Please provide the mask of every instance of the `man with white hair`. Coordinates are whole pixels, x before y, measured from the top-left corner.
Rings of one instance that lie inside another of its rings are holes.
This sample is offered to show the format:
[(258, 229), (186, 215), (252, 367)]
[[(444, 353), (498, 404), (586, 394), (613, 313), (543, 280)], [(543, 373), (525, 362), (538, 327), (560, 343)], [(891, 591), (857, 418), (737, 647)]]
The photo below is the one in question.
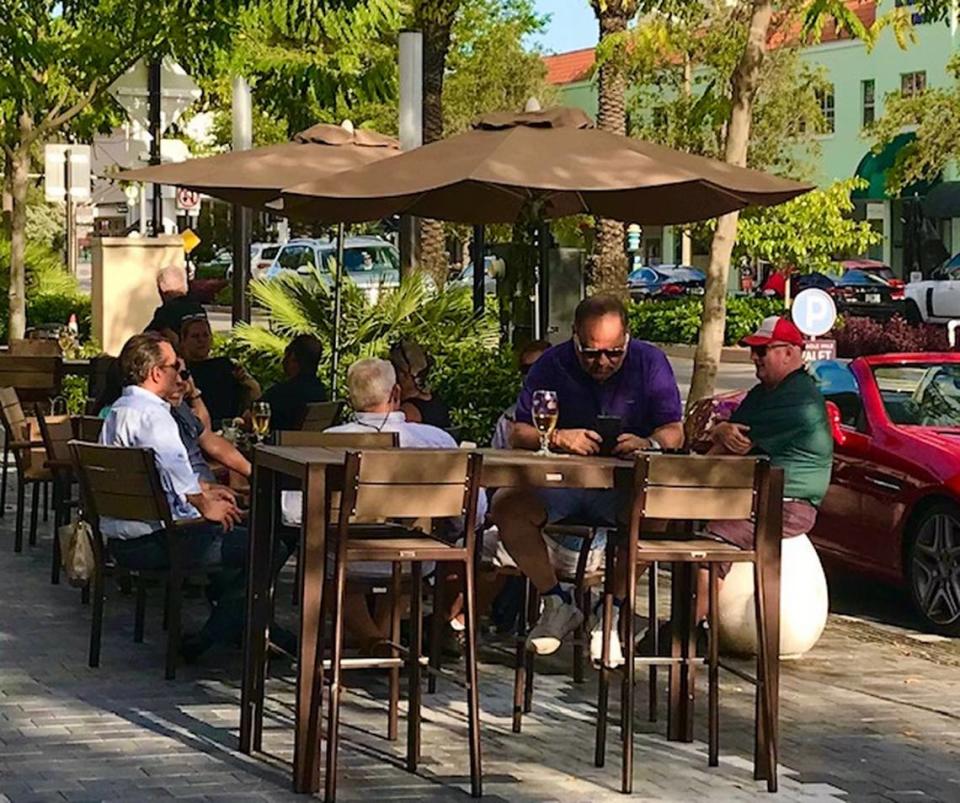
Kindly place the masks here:
[(173, 342), (178, 343), (182, 322), (185, 317), (205, 314), (203, 307), (189, 296), (188, 280), (185, 268), (173, 265), (162, 268), (156, 276), (157, 290), (163, 304), (155, 309), (152, 319), (144, 331), (154, 331), (159, 332), (169, 339), (178, 338)]
[[(400, 448), (457, 448), (457, 443), (450, 434), (434, 426), (406, 421), (406, 416), (400, 409), (401, 391), (393, 365), (389, 361), (375, 358), (360, 359), (350, 366), (347, 374), (348, 394), (355, 413), (355, 421), (327, 429), (331, 433), (397, 432)], [(353, 640), (369, 651), (388, 638), (389, 605), (378, 606), (372, 615), (362, 586), (352, 589), (348, 583), (346, 608), (347, 614), (345, 624)], [(301, 522), (302, 497), (300, 492), (284, 492), (282, 496), (283, 519), (285, 524), (299, 526)], [(378, 579), (390, 577), (390, 564), (364, 563), (349, 573), (352, 578)], [(482, 493), (478, 500), (477, 522), (483, 522), (486, 511), (486, 496)]]

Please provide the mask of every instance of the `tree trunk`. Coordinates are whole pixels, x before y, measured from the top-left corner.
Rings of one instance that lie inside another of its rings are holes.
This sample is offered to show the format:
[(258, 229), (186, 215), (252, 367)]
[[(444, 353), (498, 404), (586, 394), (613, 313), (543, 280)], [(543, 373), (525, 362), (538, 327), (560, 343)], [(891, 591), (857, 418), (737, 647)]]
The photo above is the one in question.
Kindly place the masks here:
[[(444, 132), (442, 97), (446, 59), (450, 47), (452, 26), (460, 4), (459, 0), (421, 0), (421, 25), (423, 36), (423, 143), (427, 144), (442, 139)], [(421, 219), (419, 266), (430, 274), (440, 288), (446, 283), (449, 261), (446, 253), (444, 227), (439, 220)]]
[[(613, 293), (622, 297), (626, 296), (627, 263), (624, 242), (625, 233), (623, 223), (614, 220), (598, 219), (596, 227), (596, 237), (591, 262), (591, 283), (593, 291)], [(626, 83), (621, 64), (615, 59), (606, 61), (601, 67), (599, 76), (597, 124), (599, 128), (622, 135), (626, 134), (625, 89)], [(601, 43), (606, 37), (626, 32), (629, 16), (622, 3), (615, 4), (611, 3), (606, 10), (598, 12)]]
[[(25, 261), (26, 239), (26, 214), (29, 164), (30, 164), (29, 147), (22, 145), (10, 156), (11, 178), (10, 184), (12, 203), (10, 222), (11, 252), (10, 258), (8, 342), (24, 337), (26, 327), (25, 304)], [(21, 142), (30, 140), (26, 137), (21, 137)]]
[[(727, 286), (731, 256), (736, 237), (739, 212), (733, 212), (719, 218), (711, 246), (711, 255), (706, 277), (703, 316), (687, 405), (713, 394), (724, 340)], [(752, 118), (752, 108), (757, 89), (773, 8), (772, 0), (753, 0), (747, 41), (731, 80), (732, 89), (731, 110), (726, 132), (725, 161), (738, 166), (746, 166)]]

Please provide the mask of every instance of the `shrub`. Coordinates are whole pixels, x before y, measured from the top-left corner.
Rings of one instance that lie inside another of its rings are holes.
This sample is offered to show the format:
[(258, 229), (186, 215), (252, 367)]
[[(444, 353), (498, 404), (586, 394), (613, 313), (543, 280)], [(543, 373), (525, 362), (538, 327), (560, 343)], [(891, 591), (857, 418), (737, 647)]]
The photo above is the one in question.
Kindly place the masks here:
[[(702, 298), (686, 297), (678, 299), (631, 302), (628, 306), (628, 315), (633, 336), (654, 342), (680, 344), (696, 344), (702, 323)], [(778, 299), (747, 297), (728, 297), (727, 302), (727, 312), (725, 334), (725, 344), (732, 345), (757, 328), (765, 317), (783, 313), (783, 302)]]
[(874, 354), (949, 350), (945, 328), (927, 324), (912, 325), (898, 315), (883, 323), (867, 317), (845, 317), (840, 319), (830, 336), (837, 341), (837, 356), (850, 358)]

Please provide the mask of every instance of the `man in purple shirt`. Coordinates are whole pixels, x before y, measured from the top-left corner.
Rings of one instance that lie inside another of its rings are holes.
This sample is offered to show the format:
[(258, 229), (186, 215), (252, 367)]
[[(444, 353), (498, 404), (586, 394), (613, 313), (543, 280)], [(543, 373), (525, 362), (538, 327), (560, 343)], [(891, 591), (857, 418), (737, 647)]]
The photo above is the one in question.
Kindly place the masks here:
[[(681, 401), (674, 374), (664, 353), (648, 343), (630, 340), (625, 306), (615, 296), (600, 295), (583, 300), (576, 310), (572, 339), (553, 347), (539, 358), (527, 376), (516, 407), (516, 421), (511, 434), (512, 448), (537, 449), (540, 435), (532, 422), (532, 397), (536, 390), (555, 390), (559, 404), (558, 425), (549, 438), (552, 451), (582, 455), (599, 455), (603, 442), (597, 423), (598, 416), (619, 416), (622, 429), (612, 449), (614, 455), (628, 457), (640, 450), (679, 448), (683, 442)], [(527, 637), (527, 648), (541, 655), (556, 652), (563, 638), (579, 626), (584, 616), (574, 603), (570, 584), (558, 582), (556, 568), (571, 566), (571, 553), (578, 553), (581, 539), (544, 537), (541, 530), (548, 523), (574, 521), (615, 528), (625, 501), (617, 491), (594, 489), (511, 489), (498, 490), (493, 500), (491, 512), (506, 550), (538, 589), (543, 599), (542, 615)], [(615, 620), (610, 656), (612, 666), (623, 662)], [(598, 623), (591, 635), (591, 655), (599, 661), (602, 632)], [(587, 566), (598, 566), (604, 539), (597, 537), (595, 557)]]

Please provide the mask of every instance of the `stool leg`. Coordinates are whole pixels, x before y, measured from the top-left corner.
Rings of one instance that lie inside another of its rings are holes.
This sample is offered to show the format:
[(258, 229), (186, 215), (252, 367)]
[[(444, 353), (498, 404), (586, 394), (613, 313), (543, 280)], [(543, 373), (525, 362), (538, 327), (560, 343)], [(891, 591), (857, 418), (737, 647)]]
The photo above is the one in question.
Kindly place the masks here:
[(595, 766), (604, 767), (609, 697), (609, 646), (613, 615), (614, 550), (612, 542), (608, 539), (605, 555), (605, 567), (602, 606), (603, 628), (603, 646), (598, 681), (597, 721), (595, 743)]
[(441, 577), (445, 574), (442, 570), (443, 564), (437, 563), (434, 575), (434, 582), (432, 598), (433, 602), (433, 613), (431, 619), (429, 666), (435, 671), (428, 674), (427, 687), (427, 693), (432, 694), (436, 692), (437, 678), (435, 672), (441, 668), (441, 642), (444, 622), (442, 622), (439, 612), (442, 604), (442, 590)]
[(31, 513), (30, 522), (29, 545), (36, 546), (37, 541), (38, 518), (40, 503), (40, 489), (41, 483), (35, 481), (33, 484), (31, 498)]
[[(525, 650), (525, 680), (523, 709), (524, 713), (529, 713), (532, 709), (532, 703), (534, 683), (535, 665), (535, 653), (531, 650)], [(528, 613), (528, 623), (533, 623), (539, 618), (540, 604), (540, 595), (538, 589), (531, 585), (530, 603)]]
[(627, 556), (627, 592), (621, 607), (620, 617), (625, 635), (624, 652), (625, 663), (623, 675), (623, 707), (621, 713), (622, 747), (623, 752), (622, 767), (622, 790), (624, 794), (631, 794), (633, 784), (634, 721), (635, 663), (635, 626), (633, 613), (636, 595), (637, 577), (638, 573), (636, 548), (633, 542), (636, 536), (632, 535)]
[(50, 500), (49, 494), (50, 486), (49, 482), (43, 482), (43, 522), (46, 523), (49, 521)]
[(51, 583), (55, 585), (59, 584), (61, 556), (59, 533), (60, 526), (64, 524), (67, 516), (66, 511), (63, 506), (63, 498), (64, 494), (61, 482), (55, 479), (53, 488), (54, 502), (54, 526), (51, 563)]
[(531, 584), (529, 578), (523, 577), (524, 583), (521, 605), (517, 618), (516, 637), (513, 718), (512, 727), (514, 733), (521, 733), (523, 707), (523, 690), (525, 686), (526, 671), (525, 638), (528, 624), (527, 620), (531, 590)]
[(325, 791), (325, 802), (330, 803), (335, 800), (336, 792), (339, 736), (338, 732), (342, 670), (341, 664), (342, 659), (344, 628), (344, 616), (343, 603), (346, 581), (346, 560), (340, 560), (338, 555), (335, 566), (334, 598), (332, 606), (333, 633), (328, 715)]
[(420, 659), (422, 650), (422, 564), (418, 561), (411, 564), (411, 589), (410, 642), (408, 653), (409, 705), (408, 718), (407, 771), (416, 772), (421, 751), (421, 704), (422, 692)]
[[(399, 643), (400, 635), (401, 577), (402, 564), (394, 563), (392, 568), (391, 593), (390, 639), (393, 645)], [(400, 667), (394, 667), (389, 670), (389, 685), (388, 740), (395, 741), (398, 737), (399, 704), (400, 688)], [(391, 647), (391, 657), (397, 658), (400, 654), (396, 647)], [(412, 589), (411, 593), (416, 594), (418, 589)]]
[(476, 644), (476, 602), (475, 569), (472, 561), (468, 559), (464, 564), (465, 581), (464, 586), (465, 654), (467, 684), (468, 728), (470, 760), (471, 794), (474, 798), (482, 797), (481, 745), (480, 734), (480, 715)]
[(716, 767), (719, 763), (719, 654), (718, 580), (718, 565), (714, 563), (709, 563), (709, 621), (708, 694), (709, 766)]
[(175, 677), (176, 668), (179, 657), (183, 576), (177, 571), (171, 571), (168, 580), (168, 614), (166, 667), (165, 678), (172, 681)]
[(25, 493), (25, 485), (18, 474), (17, 483), (17, 505), (15, 527), (15, 534), (14, 549), (16, 553), (22, 552), (23, 548)]
[(146, 600), (146, 585), (144, 580), (141, 576), (137, 576), (135, 580), (136, 586), (135, 613), (134, 636), (134, 643), (143, 643)]
[(93, 599), (92, 607), (91, 628), (88, 663), (91, 668), (98, 668), (100, 663), (101, 642), (105, 585), (102, 573), (97, 571), (87, 588), (91, 588)]
[(574, 636), (575, 637), (573, 655), (573, 682), (579, 684), (584, 683), (585, 645), (589, 635), (589, 618), (591, 610), (590, 593), (589, 589), (579, 586), (575, 590), (576, 604), (583, 613), (583, 620), (576, 630)]
[[(659, 642), (658, 595), (658, 563), (653, 561), (648, 570), (648, 626), (652, 635), (653, 653), (655, 657), (659, 657), (660, 646)], [(651, 663), (648, 670), (648, 721), (653, 723), (658, 721), (658, 697), (657, 680), (658, 668), (655, 664)]]
[(7, 494), (8, 478), (9, 442), (9, 436), (5, 434), (4, 439), (3, 461), (2, 468), (2, 478), (0, 478), (0, 517), (5, 516), (5, 507)]

